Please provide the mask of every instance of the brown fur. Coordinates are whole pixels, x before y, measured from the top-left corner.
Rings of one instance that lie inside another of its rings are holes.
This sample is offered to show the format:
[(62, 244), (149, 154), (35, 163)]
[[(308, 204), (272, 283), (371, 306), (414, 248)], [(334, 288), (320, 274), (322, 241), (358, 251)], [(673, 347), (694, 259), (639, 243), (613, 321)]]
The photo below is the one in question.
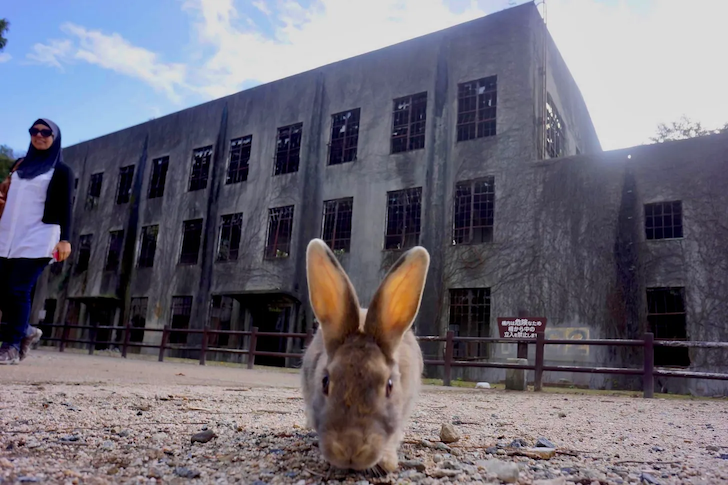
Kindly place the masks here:
[[(403, 429), (410, 416), (420, 388), (423, 360), (419, 345), (410, 328), (418, 311), (429, 264), (429, 255), (423, 247), (414, 248), (403, 255), (387, 275), (376, 294), (368, 311), (360, 308), (356, 294), (348, 278), (336, 259), (323, 241), (316, 239), (309, 244), (307, 256), (310, 302), (321, 325), (303, 358), (302, 383), (308, 426), (316, 429), (320, 438), (320, 449), (325, 459), (338, 468), (367, 469), (379, 465), (389, 472), (397, 469), (397, 451), (404, 435)], [(325, 375), (329, 375), (329, 394), (325, 396), (322, 382)], [(391, 396), (386, 395), (387, 383), (391, 379), (393, 384)]]

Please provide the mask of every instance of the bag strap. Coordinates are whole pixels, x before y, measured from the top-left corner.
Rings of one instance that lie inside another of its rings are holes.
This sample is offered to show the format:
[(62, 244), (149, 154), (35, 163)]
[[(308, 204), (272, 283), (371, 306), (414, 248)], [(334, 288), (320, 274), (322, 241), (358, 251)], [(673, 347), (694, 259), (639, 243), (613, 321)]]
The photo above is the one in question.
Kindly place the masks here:
[(10, 171), (9, 174), (11, 174), (15, 173), (20, 165), (21, 165), (25, 158), (23, 157), (19, 159), (18, 159)]

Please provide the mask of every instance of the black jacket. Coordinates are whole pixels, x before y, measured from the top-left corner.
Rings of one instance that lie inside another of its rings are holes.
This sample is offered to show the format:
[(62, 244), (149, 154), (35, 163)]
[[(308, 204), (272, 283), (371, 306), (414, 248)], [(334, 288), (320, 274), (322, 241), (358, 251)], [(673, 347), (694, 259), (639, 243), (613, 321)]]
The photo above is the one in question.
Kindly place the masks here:
[[(71, 168), (63, 162), (56, 163), (54, 172), (48, 187), (47, 194), (42, 222), (48, 224), (59, 224), (61, 228), (60, 241), (70, 241), (71, 219), (72, 221), (72, 209), (74, 186), (74, 174)], [(23, 159), (21, 158), (15, 162), (14, 167)]]

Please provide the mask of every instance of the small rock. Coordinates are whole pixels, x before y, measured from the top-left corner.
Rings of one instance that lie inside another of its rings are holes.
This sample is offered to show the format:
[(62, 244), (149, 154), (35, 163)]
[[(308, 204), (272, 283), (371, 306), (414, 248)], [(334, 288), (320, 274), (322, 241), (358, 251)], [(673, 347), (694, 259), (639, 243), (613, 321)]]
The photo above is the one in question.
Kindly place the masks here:
[(443, 461), (443, 459), (444, 459), (442, 454), (435, 454), (433, 458), (433, 460), (435, 463), (439, 463)]
[[(253, 482), (252, 481), (252, 485), (267, 485), (267, 482), (261, 481), (262, 480), (257, 480)], [(368, 482), (367, 483), (368, 485)]]
[(498, 449), (496, 454), (499, 455), (505, 455), (508, 453), (503, 449)]
[(425, 471), (426, 467), (424, 463), (418, 460), (406, 460), (404, 461), (400, 461), (400, 463), (399, 463), (402, 468), (413, 469), (420, 472)]
[(517, 483), (519, 476), (519, 467), (514, 463), (501, 461), (496, 459), (486, 460), (485, 468), (488, 472), (496, 474), (499, 480), (508, 483)]
[(496, 447), (488, 447), (490, 448), (486, 448), (485, 452), (489, 454), (497, 454), (498, 450), (498, 448)]
[(150, 467), (147, 472), (147, 477), (150, 478), (160, 479), (164, 476), (163, 475), (159, 469), (155, 467)]
[(453, 443), (459, 441), (460, 435), (452, 424), (446, 423), (442, 425), (440, 433), (440, 438), (443, 443)]
[(419, 442), (420, 445), (424, 447), (430, 448), (434, 448), (434, 447), (433, 443), (427, 440), (423, 439), (422, 438)]
[(184, 478), (198, 478), (202, 475), (199, 471), (185, 467), (176, 467), (173, 472), (178, 476)]
[(540, 448), (527, 448), (524, 450), (529, 458), (535, 458), (547, 460), (554, 457), (556, 453), (556, 448), (546, 448), (542, 447)]
[(141, 416), (143, 415), (142, 411), (138, 411), (136, 414), (137, 416)]
[(478, 382), (476, 385), (476, 389), (490, 389), (490, 384), (487, 382)]
[(651, 485), (659, 485), (660, 483), (654, 476), (648, 473), (644, 472), (640, 474), (640, 481)]
[(545, 438), (539, 438), (536, 443), (535, 447), (553, 448), (557, 447), (549, 440)]
[(527, 447), (528, 443), (523, 439), (518, 438), (520, 439), (513, 440), (509, 446), (511, 448), (516, 448)]
[(125, 429), (118, 432), (118, 435), (123, 438), (129, 436), (131, 432), (127, 429)]
[(370, 482), (366, 480), (357, 481), (355, 485), (370, 485)]
[(660, 452), (664, 451), (664, 448), (657, 446), (653, 446), (651, 450), (654, 452)]
[(721, 454), (720, 453), (719, 458), (724, 460), (728, 460), (728, 454)]
[(119, 468), (115, 466), (113, 466), (107, 470), (107, 474), (110, 475), (115, 475), (119, 472)]
[(462, 472), (458, 470), (436, 469), (430, 473), (430, 477), (431, 476), (435, 478), (441, 478), (454, 477), (460, 474)]
[(64, 442), (75, 442), (80, 440), (79, 436), (73, 435), (68, 435), (60, 438), (59, 441)]
[(559, 418), (565, 418), (567, 417), (566, 413), (562, 412), (559, 412), (558, 415)]
[(28, 476), (21, 476), (16, 479), (21, 483), (36, 483), (41, 482), (39, 481), (41, 480), (36, 477)]
[(106, 441), (105, 441), (100, 445), (100, 449), (103, 451), (112, 451), (114, 448), (115, 447), (113, 442), (109, 440)]
[(716, 452), (720, 451), (720, 449), (718, 446), (712, 445), (710, 445), (706, 447), (706, 449), (707, 451)]
[(443, 462), (440, 466), (444, 469), (457, 470), (461, 470), (462, 468), (460, 464), (455, 461), (451, 460), (448, 460)]
[(434, 448), (438, 450), (444, 451), (448, 453), (452, 452), (452, 449), (448, 446), (441, 442), (437, 442), (439, 443), (434, 444)]
[(563, 476), (558, 478), (547, 480), (537, 480), (533, 482), (533, 485), (566, 485), (566, 480)]
[(207, 430), (202, 431), (195, 434), (191, 437), (191, 443), (199, 442), (200, 443), (206, 443), (208, 442), (217, 436), (212, 430), (207, 429)]

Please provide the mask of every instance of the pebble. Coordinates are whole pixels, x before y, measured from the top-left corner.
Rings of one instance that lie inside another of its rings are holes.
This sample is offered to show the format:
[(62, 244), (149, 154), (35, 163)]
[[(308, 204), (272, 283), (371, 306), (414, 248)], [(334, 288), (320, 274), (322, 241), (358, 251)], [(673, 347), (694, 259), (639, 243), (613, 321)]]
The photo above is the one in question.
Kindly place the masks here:
[(523, 439), (518, 438), (520, 439), (513, 440), (509, 446), (511, 448), (516, 448), (527, 447), (528, 443)]
[(539, 438), (536, 443), (535, 447), (556, 448), (556, 446), (549, 440), (545, 438)]
[(434, 469), (430, 474), (431, 477), (438, 478), (455, 477), (461, 473), (462, 472), (458, 470), (440, 469)]
[(175, 475), (184, 478), (198, 478), (202, 475), (199, 471), (185, 467), (176, 467), (174, 470)]
[[(502, 481), (508, 483), (514, 483), (518, 481), (520, 471), (518, 467), (515, 463), (502, 461), (495, 459), (484, 461), (483, 466), (488, 472), (496, 474), (497, 478)], [(477, 461), (475, 465), (478, 465)]]
[(452, 424), (448, 423), (444, 423), (441, 428), (440, 433), (440, 438), (443, 443), (453, 443), (459, 441), (460, 437), (459, 433)]
[(660, 483), (654, 476), (649, 473), (643, 472), (640, 476), (640, 481), (651, 485), (659, 485)]
[(718, 446), (712, 445), (710, 445), (706, 447), (707, 451), (716, 452), (720, 451), (720, 449)]
[(566, 479), (563, 477), (558, 477), (560, 478), (541, 480), (535, 480), (532, 485), (566, 485)]
[(23, 483), (36, 483), (40, 482), (40, 479), (36, 477), (30, 476), (21, 476), (17, 478), (18, 482)]
[(158, 468), (154, 467), (150, 467), (147, 471), (146, 477), (150, 478), (161, 479), (163, 476), (163, 474)]
[(404, 460), (399, 463), (402, 468), (407, 468), (414, 469), (418, 471), (425, 471), (426, 467), (424, 463), (418, 460)]
[(200, 443), (206, 443), (210, 441), (217, 436), (212, 430), (207, 429), (192, 435), (191, 439), (191, 443), (199, 442)]
[(101, 444), (100, 449), (103, 451), (112, 451), (115, 447), (114, 443), (110, 440), (106, 440)]

